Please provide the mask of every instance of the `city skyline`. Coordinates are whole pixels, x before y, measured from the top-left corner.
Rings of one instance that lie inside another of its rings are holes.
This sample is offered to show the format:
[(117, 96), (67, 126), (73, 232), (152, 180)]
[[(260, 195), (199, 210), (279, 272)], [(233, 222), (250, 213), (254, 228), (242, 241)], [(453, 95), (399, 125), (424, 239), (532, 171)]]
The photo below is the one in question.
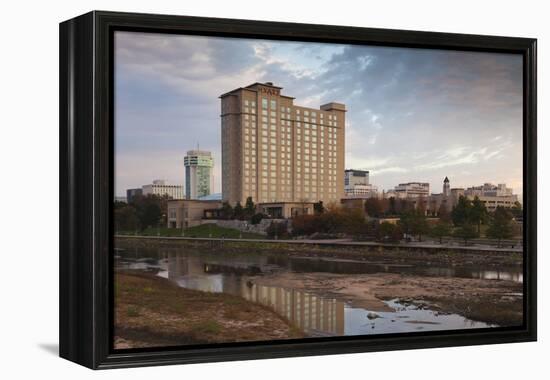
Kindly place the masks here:
[(438, 192), (443, 177), (449, 176), (454, 187), (469, 187), (489, 182), (506, 183), (518, 194), (522, 194), (521, 58), (513, 55), (322, 44), (129, 33), (116, 33), (116, 124), (115, 193), (120, 196), (128, 188), (138, 187), (156, 178), (164, 178), (177, 185), (185, 182), (183, 159), (187, 150), (200, 143), (201, 148), (212, 152), (214, 159), (214, 193), (221, 192), (221, 146), (219, 95), (226, 90), (257, 82), (272, 81), (296, 97), (297, 104), (314, 107), (332, 101), (345, 103), (347, 107), (345, 168), (369, 170), (372, 183), (378, 186), (380, 191), (408, 181), (429, 182), (433, 192)]

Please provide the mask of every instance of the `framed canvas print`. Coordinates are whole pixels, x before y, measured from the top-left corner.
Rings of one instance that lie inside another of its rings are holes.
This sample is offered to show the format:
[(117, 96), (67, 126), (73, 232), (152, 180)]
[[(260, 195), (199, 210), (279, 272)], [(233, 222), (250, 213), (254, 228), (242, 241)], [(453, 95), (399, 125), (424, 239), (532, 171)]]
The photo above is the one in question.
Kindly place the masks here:
[(60, 356), (91, 368), (105, 368), (531, 341), (536, 339), (536, 39), (450, 34), (361, 28), (95, 11), (60, 23)]

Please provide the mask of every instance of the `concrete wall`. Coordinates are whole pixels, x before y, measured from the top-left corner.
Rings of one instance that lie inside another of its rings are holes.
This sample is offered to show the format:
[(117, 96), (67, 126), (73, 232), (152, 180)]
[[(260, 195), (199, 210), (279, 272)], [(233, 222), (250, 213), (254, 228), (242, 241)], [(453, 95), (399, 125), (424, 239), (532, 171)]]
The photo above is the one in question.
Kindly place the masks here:
[(270, 226), (271, 222), (284, 222), (284, 219), (262, 219), (261, 222), (255, 225), (247, 221), (235, 220), (202, 220), (200, 224), (206, 224), (213, 223), (221, 227), (237, 229), (243, 232), (248, 232), (261, 234), (266, 236), (266, 229)]

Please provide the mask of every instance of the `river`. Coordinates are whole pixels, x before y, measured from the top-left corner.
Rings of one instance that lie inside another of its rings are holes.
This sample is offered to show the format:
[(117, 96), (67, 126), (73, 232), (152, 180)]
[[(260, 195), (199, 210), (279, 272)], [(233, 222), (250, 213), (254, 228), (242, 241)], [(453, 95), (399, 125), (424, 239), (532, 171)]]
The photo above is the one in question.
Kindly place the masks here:
[(280, 273), (323, 273), (357, 275), (381, 273), (402, 273), (420, 276), (471, 278), (522, 282), (522, 267), (494, 268), (439, 266), (398, 265), (370, 263), (352, 260), (326, 259), (303, 257), (294, 257), (273, 253), (226, 253), (194, 248), (148, 248), (126, 247), (116, 251), (116, 268), (148, 271), (168, 279), (185, 288), (211, 292), (228, 293), (267, 306), (310, 336), (331, 336), (377, 334), (404, 332), (462, 329), (495, 327), (484, 322), (474, 321), (457, 314), (443, 313), (425, 306), (421, 308), (410, 303), (402, 304), (397, 299), (384, 301), (388, 311), (375, 311), (354, 305), (343, 298), (285, 286), (270, 286), (258, 284), (249, 278)]

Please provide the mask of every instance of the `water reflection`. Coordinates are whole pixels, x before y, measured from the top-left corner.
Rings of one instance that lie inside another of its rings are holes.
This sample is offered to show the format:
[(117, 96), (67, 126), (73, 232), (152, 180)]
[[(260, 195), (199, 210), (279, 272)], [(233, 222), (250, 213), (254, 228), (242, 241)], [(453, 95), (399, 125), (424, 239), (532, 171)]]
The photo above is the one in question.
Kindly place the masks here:
[(241, 295), (246, 299), (269, 307), (278, 314), (284, 317), (288, 320), (295, 326), (311, 336), (319, 336), (344, 335), (344, 328), (345, 324), (344, 315), (344, 302), (331, 298), (324, 298), (311, 294), (293, 289), (284, 289), (279, 287), (258, 285), (248, 283), (241, 290)]
[(118, 267), (138, 270), (151, 271), (178, 284), (182, 287), (203, 291), (233, 294), (248, 300), (268, 307), (310, 336), (356, 335), (418, 331), (459, 329), (489, 327), (487, 324), (472, 321), (456, 314), (441, 314), (435, 311), (417, 308), (413, 305), (403, 305), (394, 300), (386, 302), (392, 311), (388, 312), (376, 312), (377, 318), (369, 318), (370, 310), (353, 306), (339, 299), (290, 288), (260, 285), (251, 281), (251, 277), (274, 272), (322, 272), (356, 274), (387, 272), (392, 273), (409, 273), (433, 276), (502, 279), (522, 282), (521, 267), (503, 271), (481, 268), (429, 267), (421, 268), (410, 265), (373, 264), (354, 261), (340, 261), (323, 259), (295, 258), (266, 254), (227, 254), (218, 252), (184, 251), (172, 248), (154, 249), (141, 249), (135, 248), (119, 250), (116, 263)]

